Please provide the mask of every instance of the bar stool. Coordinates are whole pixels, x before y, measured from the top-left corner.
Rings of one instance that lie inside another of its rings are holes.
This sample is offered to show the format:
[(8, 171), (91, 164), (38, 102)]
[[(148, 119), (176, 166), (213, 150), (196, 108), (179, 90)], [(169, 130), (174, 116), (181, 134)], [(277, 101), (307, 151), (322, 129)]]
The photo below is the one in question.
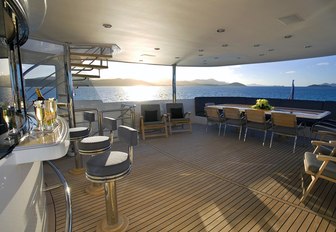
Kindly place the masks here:
[(94, 183), (104, 183), (106, 212), (106, 217), (97, 226), (97, 231), (126, 231), (129, 224), (128, 218), (118, 213), (117, 202), (116, 180), (121, 179), (130, 172), (133, 161), (133, 147), (137, 145), (138, 141), (138, 133), (136, 129), (121, 125), (118, 129), (118, 134), (119, 140), (126, 143), (128, 147), (128, 151), (127, 153), (120, 151), (114, 151), (98, 156), (91, 157), (87, 162), (86, 178)]
[(75, 156), (75, 168), (69, 170), (69, 173), (73, 175), (77, 175), (82, 174), (86, 171), (83, 167), (83, 163), (82, 158), (78, 151), (78, 142), (84, 138), (89, 136), (90, 133), (92, 129), (92, 124), (95, 120), (95, 114), (96, 113), (87, 111), (83, 113), (84, 117), (84, 121), (85, 120), (89, 122), (89, 126), (87, 127), (77, 127), (69, 128), (70, 141), (71, 141), (73, 148), (73, 149)]
[[(92, 136), (84, 138), (78, 143), (79, 153), (81, 155), (87, 155), (94, 156), (103, 154), (107, 152), (109, 153), (111, 149), (111, 145), (113, 141), (113, 136), (114, 132), (117, 128), (117, 123), (116, 119), (107, 117), (105, 117), (102, 122), (102, 126), (105, 130), (105, 128), (109, 130), (109, 136)], [(104, 190), (103, 185), (91, 182), (91, 184), (85, 188), (85, 192), (89, 194), (94, 196), (103, 194)]]

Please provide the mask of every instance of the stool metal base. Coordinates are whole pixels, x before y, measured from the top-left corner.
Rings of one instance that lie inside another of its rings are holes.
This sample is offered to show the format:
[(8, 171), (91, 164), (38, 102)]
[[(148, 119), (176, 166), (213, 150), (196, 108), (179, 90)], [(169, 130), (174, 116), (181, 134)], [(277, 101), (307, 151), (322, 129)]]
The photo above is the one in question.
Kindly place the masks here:
[(85, 173), (85, 169), (83, 168), (72, 168), (74, 169), (70, 169), (69, 172), (68, 170), (69, 174), (74, 175), (80, 175), (84, 173)]
[(119, 213), (118, 219), (118, 223), (117, 224), (109, 225), (108, 226), (106, 218), (99, 222), (96, 228), (96, 231), (99, 232), (114, 232), (119, 231), (117, 232), (122, 232), (126, 231), (129, 225), (129, 221), (127, 217)]
[(102, 184), (96, 183), (92, 183), (91, 181), (90, 185), (89, 185), (85, 188), (85, 192), (90, 195), (93, 196), (105, 195), (104, 194), (104, 185)]

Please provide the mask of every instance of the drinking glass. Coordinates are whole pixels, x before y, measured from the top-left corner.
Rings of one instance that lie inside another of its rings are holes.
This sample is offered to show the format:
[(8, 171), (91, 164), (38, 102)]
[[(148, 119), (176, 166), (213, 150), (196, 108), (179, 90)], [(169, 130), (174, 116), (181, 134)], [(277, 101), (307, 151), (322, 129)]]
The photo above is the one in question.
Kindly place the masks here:
[(3, 117), (7, 125), (8, 131), (8, 137), (10, 140), (10, 136), (15, 135), (17, 133), (16, 126), (15, 110), (14, 106), (8, 106), (3, 108)]
[(38, 123), (38, 130), (42, 131), (43, 133), (44, 129), (45, 114), (45, 110), (44, 106), (43, 101), (39, 101), (39, 100), (34, 102), (34, 106), (36, 119)]

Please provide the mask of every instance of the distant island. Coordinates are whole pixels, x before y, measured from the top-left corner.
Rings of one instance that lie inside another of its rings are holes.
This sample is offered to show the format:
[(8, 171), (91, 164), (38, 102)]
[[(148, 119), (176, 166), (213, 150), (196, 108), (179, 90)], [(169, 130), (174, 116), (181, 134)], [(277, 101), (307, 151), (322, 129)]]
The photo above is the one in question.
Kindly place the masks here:
[[(118, 78), (116, 79), (100, 79), (90, 80), (90, 83), (94, 86), (132, 86), (136, 85), (153, 86), (169, 86), (171, 85), (171, 81), (166, 81), (154, 83), (152, 83), (140, 80), (128, 79), (124, 79)], [(180, 86), (198, 86), (202, 85), (211, 86), (247, 86), (243, 84), (238, 82), (236, 82), (230, 83), (218, 81), (213, 79), (208, 79), (204, 80), (196, 79), (197, 80), (189, 81), (177, 81), (177, 85)]]
[(315, 84), (307, 86), (308, 87), (336, 87), (336, 84), (334, 83), (329, 83), (331, 84), (327, 83), (322, 83), (324, 84)]

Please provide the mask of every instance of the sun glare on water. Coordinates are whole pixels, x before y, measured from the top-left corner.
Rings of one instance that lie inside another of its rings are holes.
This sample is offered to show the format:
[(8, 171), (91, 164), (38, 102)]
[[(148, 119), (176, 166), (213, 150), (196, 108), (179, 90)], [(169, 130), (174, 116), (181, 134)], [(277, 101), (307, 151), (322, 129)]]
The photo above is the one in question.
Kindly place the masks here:
[(126, 96), (127, 100), (134, 101), (146, 101), (150, 100), (157, 99), (158, 96), (162, 94), (161, 92), (162, 92), (161, 88), (158, 86), (128, 86), (122, 88), (124, 93), (127, 97)]

